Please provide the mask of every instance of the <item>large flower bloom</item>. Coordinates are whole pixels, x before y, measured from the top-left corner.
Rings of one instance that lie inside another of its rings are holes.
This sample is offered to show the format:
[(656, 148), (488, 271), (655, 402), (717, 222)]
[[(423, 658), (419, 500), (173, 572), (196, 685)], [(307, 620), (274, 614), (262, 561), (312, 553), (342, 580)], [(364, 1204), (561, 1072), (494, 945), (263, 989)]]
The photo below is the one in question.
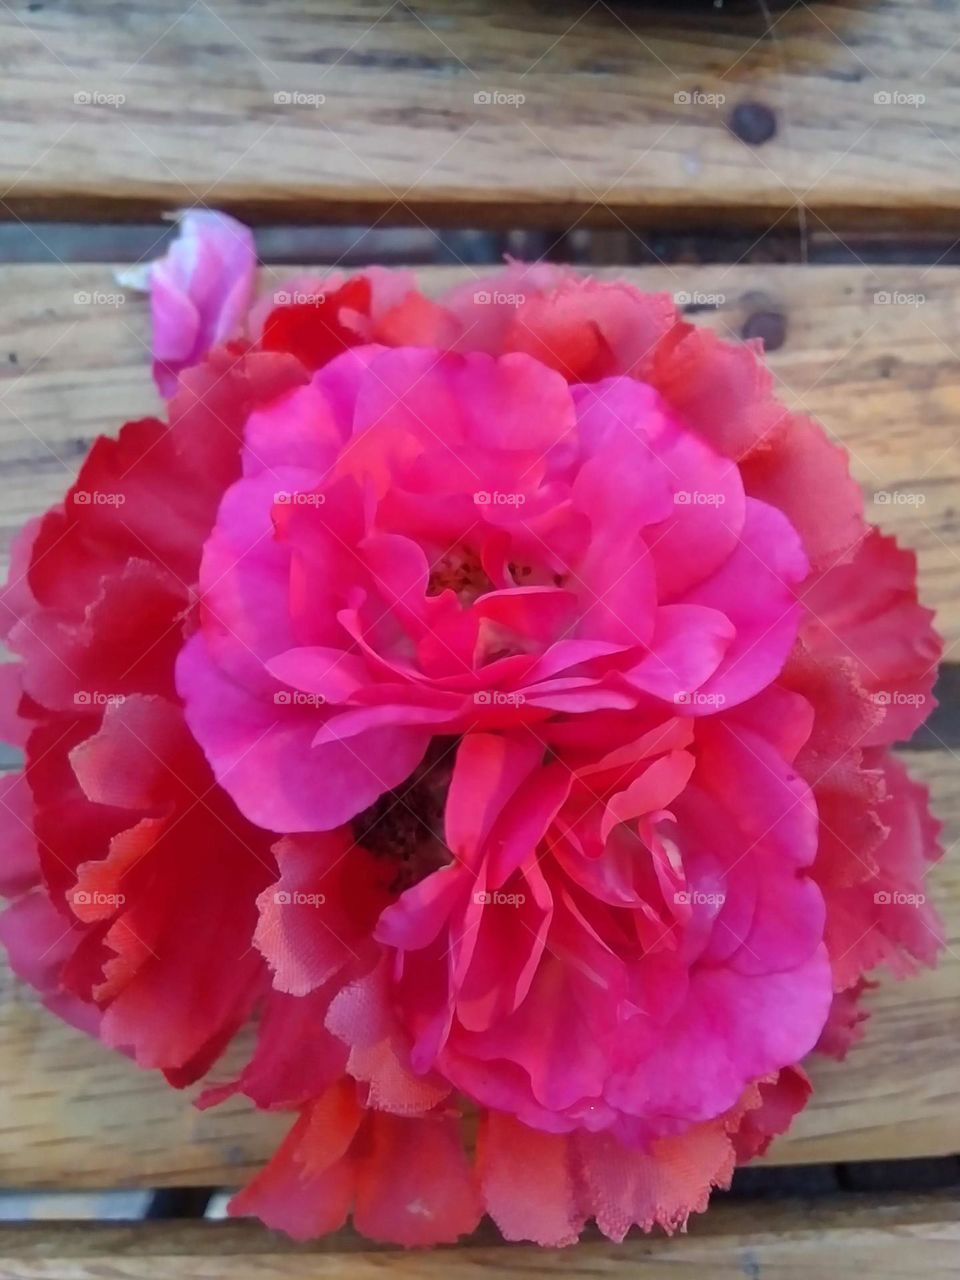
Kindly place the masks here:
[(653, 699), (699, 712), (740, 703), (763, 690), (782, 668), (796, 635), (801, 608), (793, 595), (809, 569), (796, 531), (776, 507), (746, 496), (738, 468), (685, 426), (650, 386), (622, 376), (574, 386), (526, 353), (458, 355), (431, 349), (364, 345), (329, 362), (309, 382), (249, 417), (242, 452), (243, 476), (225, 494), (200, 567), (201, 624), (178, 660), (178, 684), (191, 726), (226, 789), (249, 819), (275, 831), (325, 830), (350, 819), (413, 773), (433, 737), (546, 723), (559, 716), (636, 709)]
[(456, 1239), (489, 1211), (507, 1237), (568, 1244), (591, 1217), (614, 1239), (636, 1224), (674, 1228), (788, 1124), (810, 1091), (800, 1063), (815, 1047), (842, 1055), (859, 1032), (864, 975), (882, 962), (898, 976), (936, 958), (940, 928), (922, 893), (926, 866), (939, 850), (925, 795), (888, 751), (929, 711), (938, 643), (916, 594), (914, 558), (867, 524), (842, 450), (776, 402), (758, 354), (683, 323), (669, 300), (546, 267), (515, 267), (431, 302), (401, 273), (308, 281), (243, 316), (253, 265), (248, 238), (227, 219), (190, 223), (194, 242), (152, 273), (170, 421), (142, 420), (95, 444), (65, 502), (22, 532), (2, 602), (5, 639), (20, 661), (3, 668), (4, 732), (25, 747), (25, 770), (5, 784), (3, 887), (15, 899), (0, 924), (13, 963), (55, 1011), (183, 1087), (206, 1074), (239, 1026), (258, 1015), (257, 1050), (237, 1079), (206, 1088), (203, 1106), (241, 1090), (259, 1107), (298, 1113), (276, 1157), (234, 1203), (301, 1237), (337, 1228), (349, 1212), (365, 1234), (410, 1245)]

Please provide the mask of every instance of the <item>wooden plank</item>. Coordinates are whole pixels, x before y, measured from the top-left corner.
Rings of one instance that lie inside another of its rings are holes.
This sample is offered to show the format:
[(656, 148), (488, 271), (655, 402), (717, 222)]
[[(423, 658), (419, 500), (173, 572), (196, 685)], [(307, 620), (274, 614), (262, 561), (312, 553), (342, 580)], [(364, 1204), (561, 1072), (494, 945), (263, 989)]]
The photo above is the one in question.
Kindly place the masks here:
[[(960, 402), (960, 374), (950, 348), (960, 347), (953, 270), (766, 267), (642, 269), (628, 274), (646, 288), (671, 288), (701, 306), (705, 295), (723, 295), (716, 309), (696, 317), (735, 334), (773, 323), (757, 316), (784, 316), (785, 340), (771, 358), (790, 398), (803, 401), (854, 449), (858, 474), (882, 492), (924, 493), (924, 504), (892, 503), (875, 508), (886, 526), (920, 546), (927, 594), (938, 602), (950, 641), (960, 638), (956, 516), (950, 490), (957, 481), (954, 422)], [(0, 1186), (237, 1185), (267, 1156), (283, 1127), (283, 1118), (254, 1115), (237, 1102), (211, 1113), (194, 1113), (187, 1100), (38, 1010), (29, 992), (9, 980), (0, 999)], [(152, 408), (144, 307), (141, 301), (74, 303), (74, 293), (116, 293), (109, 268), (0, 268), (0, 525), (5, 540), (21, 519), (60, 496), (92, 434)], [(933, 890), (949, 923), (950, 947), (939, 970), (904, 985), (887, 984), (869, 997), (874, 1016), (866, 1040), (843, 1065), (815, 1063), (816, 1100), (770, 1157), (782, 1163), (938, 1155), (960, 1151), (956, 1034), (960, 1004), (960, 866), (954, 858), (936, 871)], [(960, 839), (960, 805), (954, 756), (940, 749), (911, 755), (915, 769), (929, 780), (951, 844)], [(923, 306), (873, 303), (879, 291), (926, 294)], [(432, 289), (464, 275), (437, 269), (422, 274)], [(287, 269), (263, 283), (278, 288)]]
[[(810, 411), (851, 450), (855, 472), (869, 494), (893, 495), (894, 501), (871, 503), (870, 516), (919, 551), (927, 601), (938, 609), (940, 625), (951, 645), (960, 639), (960, 522), (955, 498), (960, 477), (960, 292), (955, 268), (759, 266), (686, 266), (603, 270), (597, 274), (623, 274), (644, 289), (669, 291), (689, 300), (696, 320), (732, 338), (761, 331), (783, 344), (769, 355), (783, 398), (795, 408)], [(148, 373), (148, 327), (145, 303), (114, 284), (112, 266), (0, 266), (0, 533), (0, 553), (24, 518), (61, 497), (93, 435), (158, 407)], [(431, 292), (472, 275), (468, 269), (431, 268), (419, 273)], [(277, 289), (296, 267), (264, 268), (261, 287)], [(883, 295), (908, 301), (876, 302)]]
[(960, 199), (956, 124), (960, 95), (953, 57), (960, 0), (843, 0), (792, 4), (768, 17), (767, 5), (689, 8), (672, 4), (565, 6), (496, 0), (443, 0), (415, 7), (383, 0), (278, 0), (267, 7), (250, 0), (73, 0), (68, 4), (0, 5), (2, 59), (0, 184), (7, 216), (152, 216), (170, 205), (203, 202), (275, 218), (522, 224), (689, 225), (796, 223), (805, 204), (808, 224), (954, 226)]
[(349, 1276), (353, 1280), (421, 1280), (492, 1275), (508, 1280), (529, 1280), (549, 1276), (587, 1280), (626, 1274), (669, 1275), (672, 1280), (740, 1280), (762, 1276), (767, 1280), (807, 1280), (818, 1273), (851, 1280), (867, 1275), (873, 1280), (943, 1280), (955, 1276), (960, 1234), (960, 1210), (953, 1196), (882, 1197), (847, 1196), (835, 1202), (805, 1203), (716, 1204), (707, 1215), (692, 1220), (688, 1233), (670, 1238), (634, 1235), (620, 1245), (592, 1238), (574, 1248), (545, 1250), (491, 1243), (488, 1230), (453, 1250), (404, 1251), (371, 1248), (348, 1231), (309, 1246), (298, 1246), (251, 1223), (161, 1222), (122, 1225), (42, 1224), (0, 1227), (0, 1276), (10, 1280), (164, 1280), (284, 1280), (300, 1280), (307, 1274), (320, 1280)]

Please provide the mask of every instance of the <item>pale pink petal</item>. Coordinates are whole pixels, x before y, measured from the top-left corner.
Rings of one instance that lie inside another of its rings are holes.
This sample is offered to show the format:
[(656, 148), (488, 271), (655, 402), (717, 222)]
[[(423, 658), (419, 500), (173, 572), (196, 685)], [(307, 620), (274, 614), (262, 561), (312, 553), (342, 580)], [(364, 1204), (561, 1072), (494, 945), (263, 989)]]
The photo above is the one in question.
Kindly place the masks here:
[(180, 370), (198, 363), (210, 348), (237, 334), (243, 327), (253, 294), (256, 259), (252, 231), (228, 215), (197, 208), (178, 215), (179, 233), (165, 256), (151, 265), (148, 273), (153, 331), (154, 375), (162, 394), (169, 396), (175, 391)]
[(695, 1126), (685, 1134), (659, 1140), (650, 1152), (629, 1150), (607, 1134), (579, 1134), (571, 1140), (580, 1192), (580, 1207), (585, 1216), (595, 1217), (600, 1231), (614, 1241), (621, 1241), (634, 1225), (648, 1232), (656, 1225), (670, 1233), (684, 1227), (690, 1214), (704, 1210), (713, 1187), (730, 1185), (736, 1157), (729, 1137), (721, 1124)]
[(311, 836), (286, 837), (273, 847), (281, 877), (258, 897), (259, 920), (253, 940), (274, 971), (274, 985), (281, 991), (301, 996), (316, 990), (357, 956), (370, 929), (388, 900), (385, 869), (361, 847), (357, 847), (345, 829)]
[(567, 1136), (544, 1133), (523, 1125), (510, 1116), (493, 1111), (484, 1114), (478, 1137), (477, 1164), (485, 1208), (507, 1241), (531, 1241), (543, 1246), (565, 1246), (577, 1242), (586, 1215), (579, 1213), (568, 1156)]

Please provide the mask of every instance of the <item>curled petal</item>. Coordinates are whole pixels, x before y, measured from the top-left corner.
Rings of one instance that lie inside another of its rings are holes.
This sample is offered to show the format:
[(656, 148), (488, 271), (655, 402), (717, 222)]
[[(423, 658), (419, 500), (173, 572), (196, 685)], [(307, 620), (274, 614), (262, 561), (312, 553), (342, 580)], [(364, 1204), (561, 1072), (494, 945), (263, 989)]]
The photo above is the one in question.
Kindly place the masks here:
[[(183, 369), (198, 363), (210, 348), (231, 338), (243, 328), (253, 295), (256, 260), (252, 231), (226, 214), (196, 208), (178, 215), (178, 235), (165, 255), (146, 269), (145, 278), (150, 295), (153, 332), (154, 377), (162, 394), (168, 397), (176, 390), (178, 376)], [(138, 284), (141, 274), (136, 269), (120, 277), (122, 283)]]

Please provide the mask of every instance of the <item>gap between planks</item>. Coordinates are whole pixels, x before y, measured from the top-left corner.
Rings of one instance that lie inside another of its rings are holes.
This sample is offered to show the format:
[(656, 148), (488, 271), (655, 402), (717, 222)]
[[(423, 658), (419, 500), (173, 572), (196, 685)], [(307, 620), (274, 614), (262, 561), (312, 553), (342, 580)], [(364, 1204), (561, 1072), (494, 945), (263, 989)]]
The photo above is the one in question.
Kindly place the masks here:
[(372, 1246), (348, 1230), (302, 1247), (251, 1222), (163, 1222), (122, 1225), (37, 1223), (0, 1227), (0, 1277), (7, 1280), (181, 1280), (185, 1274), (196, 1280), (300, 1280), (308, 1274), (318, 1280), (382, 1280), (388, 1276), (407, 1280), (494, 1275), (514, 1280), (563, 1275), (570, 1280), (594, 1280), (631, 1271), (686, 1280), (805, 1280), (822, 1272), (840, 1278), (882, 1280), (953, 1280), (960, 1243), (960, 1213), (955, 1196), (934, 1194), (918, 1196), (842, 1196), (835, 1201), (713, 1205), (706, 1215), (692, 1218), (688, 1232), (670, 1238), (632, 1234), (622, 1245), (599, 1240), (594, 1232), (575, 1248), (549, 1250), (494, 1242), (489, 1223), (459, 1247), (409, 1252)]

